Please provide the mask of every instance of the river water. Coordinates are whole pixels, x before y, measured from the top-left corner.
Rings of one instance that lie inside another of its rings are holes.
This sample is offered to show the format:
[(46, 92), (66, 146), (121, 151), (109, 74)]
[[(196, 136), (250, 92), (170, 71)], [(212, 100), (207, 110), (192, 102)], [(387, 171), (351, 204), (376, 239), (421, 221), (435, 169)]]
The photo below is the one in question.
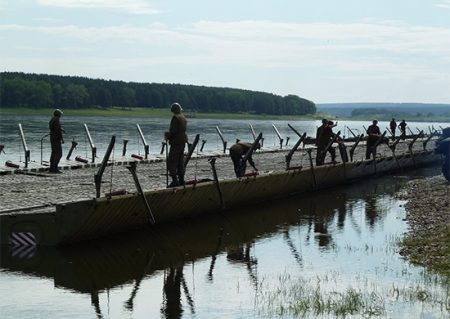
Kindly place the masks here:
[(439, 168), (428, 168), (402, 175), (388, 176), (303, 195), (173, 223), (74, 246), (58, 248), (14, 250), (7, 246), (2, 247), (0, 263), (0, 314), (2, 319), (55, 318), (336, 318), (449, 318), (449, 282), (405, 261), (398, 253), (397, 244), (407, 229), (403, 202), (395, 196), (404, 190), (406, 180), (439, 173)]
[[(111, 139), (111, 135), (116, 135), (115, 153), (122, 155), (122, 141), (125, 139), (129, 141), (127, 147), (128, 154), (144, 154), (143, 142), (138, 132), (136, 124), (139, 124), (145, 139), (150, 148), (150, 155), (160, 154), (164, 133), (168, 129), (170, 118), (109, 117), (88, 117), (72, 116), (65, 114), (60, 120), (66, 132), (65, 137), (66, 142), (63, 148), (63, 157), (67, 155), (71, 145), (71, 141), (75, 140), (78, 144), (73, 156), (78, 155), (87, 159), (91, 158), (91, 147), (85, 130), (84, 123), (88, 128), (93, 142), (97, 149), (97, 153), (100, 161)], [(215, 127), (218, 127), (229, 147), (238, 139), (245, 141), (254, 141), (250, 126), (251, 124), (256, 135), (263, 133), (264, 141), (263, 148), (280, 148), (280, 140), (274, 125), (283, 140), (283, 147), (294, 145), (298, 138), (295, 132), (288, 127), (290, 123), (301, 135), (305, 131), (309, 137), (315, 137), (316, 128), (320, 125), (320, 121), (293, 121), (251, 120), (203, 119), (190, 118), (188, 125), (188, 135), (191, 143), (196, 134), (200, 134), (200, 145), (202, 140), (206, 141), (203, 148), (205, 152), (223, 150), (223, 144)], [(47, 136), (49, 116), (35, 116), (3, 114), (0, 117), (0, 145), (4, 145), (4, 153), (0, 153), (0, 163), (10, 160), (16, 163), (23, 162), (25, 153), (19, 131), (19, 124), (21, 124), (26, 143), (30, 151), (31, 162), (41, 163), (41, 157), (44, 161), (48, 161), (50, 154), (50, 144)], [(342, 136), (352, 137), (351, 133), (358, 135), (364, 133), (370, 122), (354, 121), (340, 121), (334, 132), (340, 131)], [(408, 125), (412, 132), (417, 133), (422, 130), (427, 133), (433, 128), (438, 130), (442, 127), (447, 127), (449, 123), (428, 123), (412, 122)], [(382, 131), (388, 126), (388, 122), (380, 122), (379, 126)]]
[[(387, 176), (345, 186), (224, 212), (83, 244), (64, 248), (14, 249), (8, 246), (1, 247), (0, 262), (0, 318), (47, 318), (299, 318), (368, 318), (446, 318), (450, 317), (449, 282), (405, 261), (398, 253), (398, 242), (407, 229), (403, 202), (396, 197), (408, 179), (441, 173), (437, 166), (403, 175)], [(74, 117), (66, 115), (61, 119), (66, 131), (65, 155), (73, 138), (78, 142), (77, 153), (89, 157), (90, 151), (83, 124), (87, 124), (99, 155), (103, 154), (112, 135), (129, 140), (128, 149), (130, 153), (143, 153), (143, 146), (135, 126), (139, 123), (150, 147), (150, 154), (159, 154), (163, 133), (168, 127), (169, 119), (133, 118)], [(297, 138), (287, 123), (313, 137), (320, 121), (280, 121), (202, 120), (189, 118), (189, 137), (191, 141), (196, 133), (206, 140), (204, 151), (220, 151), (223, 147), (215, 126), (220, 129), (229, 147), (237, 138), (249, 141), (253, 139), (249, 124), (264, 135), (264, 148), (278, 148), (281, 143), (272, 125), (275, 125), (284, 141), (290, 136), (289, 145), (293, 145)], [(5, 154), (0, 154), (0, 162), (23, 160), (23, 149), (17, 126), (21, 123), (33, 162), (40, 162), (42, 139), (42, 156), (47, 160), (50, 149), (46, 137), (49, 117), (0, 115), (0, 144), (5, 145)], [(356, 134), (361, 134), (370, 122), (339, 122), (334, 131), (341, 131), (341, 135), (350, 136), (349, 128)], [(409, 123), (413, 132), (448, 126), (448, 123)], [(119, 141), (115, 152), (122, 152)], [(380, 122), (380, 129), (388, 124)]]

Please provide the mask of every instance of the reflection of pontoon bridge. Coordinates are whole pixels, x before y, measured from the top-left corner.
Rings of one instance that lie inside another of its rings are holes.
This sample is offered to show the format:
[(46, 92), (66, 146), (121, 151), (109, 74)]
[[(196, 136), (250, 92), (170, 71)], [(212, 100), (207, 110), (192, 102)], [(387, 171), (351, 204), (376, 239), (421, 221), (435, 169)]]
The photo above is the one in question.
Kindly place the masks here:
[[(102, 175), (114, 146), (115, 137), (113, 137), (95, 179), (97, 191), (97, 198), (58, 205), (53, 210), (45, 212), (11, 213), (0, 215), (1, 229), (0, 243), (9, 243), (13, 234), (29, 234), (39, 245), (59, 245), (104, 236), (109, 234), (143, 227), (151, 223), (161, 223), (214, 211), (241, 206), (246, 203), (252, 203), (297, 193), (324, 188), (358, 179), (399, 169), (408, 169), (434, 162), (441, 158), (426, 147), (433, 134), (426, 138), (422, 132), (408, 140), (408, 152), (396, 154), (396, 146), (401, 142), (399, 138), (391, 144), (392, 155), (369, 160), (343, 162), (336, 165), (313, 166), (311, 148), (308, 149), (310, 167), (290, 167), (290, 162), (295, 151), (305, 139), (306, 134), (301, 135), (290, 126), (299, 137), (297, 142), (286, 154), (286, 169), (244, 178), (232, 178), (220, 180), (213, 174), (214, 180), (172, 189), (162, 189), (151, 191), (142, 191), (134, 166), (129, 167), (137, 186), (137, 193), (108, 197), (100, 197), (100, 191)], [(351, 161), (357, 145), (362, 139), (362, 135), (354, 139), (349, 152)], [(414, 145), (422, 137), (423, 149), (413, 150)], [(262, 133), (257, 136), (254, 144), (262, 140)], [(215, 172), (214, 159), (211, 159), (211, 169)], [(247, 157), (254, 151), (253, 147), (246, 156)], [(191, 153), (195, 147), (190, 147)]]
[[(167, 282), (164, 286), (165, 293), (172, 297), (178, 296), (178, 300), (172, 300), (164, 305), (164, 313), (176, 313), (181, 311), (180, 288), (186, 296), (189, 307), (194, 312), (195, 301), (190, 296), (191, 289), (184, 280), (183, 273), (186, 265), (210, 258), (210, 266), (205, 276), (212, 281), (221, 274), (215, 272), (215, 263), (218, 256), (225, 254), (228, 262), (242, 265), (248, 272), (250, 281), (258, 288), (257, 265), (257, 256), (251, 251), (253, 243), (259, 239), (280, 236), (300, 268), (308, 257), (303, 255), (296, 241), (291, 239), (294, 227), (306, 226), (308, 230), (305, 240), (317, 241), (317, 245), (323, 245), (323, 237), (328, 237), (327, 244), (331, 242), (332, 233), (314, 233), (313, 228), (328, 229), (334, 221), (340, 229), (346, 223), (353, 223), (351, 209), (346, 209), (345, 205), (352, 199), (359, 199), (364, 194), (375, 192), (378, 181), (368, 181), (343, 189), (335, 188), (267, 203), (215, 215), (208, 219), (200, 218), (156, 226), (136, 232), (99, 240), (88, 244), (80, 244), (57, 248), (51, 247), (37, 247), (27, 256), (14, 255), (14, 248), (2, 246), (0, 264), (3, 271), (19, 272), (34, 276), (52, 278), (56, 287), (72, 290), (79, 293), (90, 294), (97, 314), (101, 314), (99, 303), (99, 293), (115, 287), (130, 284), (133, 288), (128, 299), (124, 301), (124, 308), (132, 312), (134, 305), (134, 300), (144, 279), (158, 275), (167, 270)], [(383, 189), (384, 194), (394, 192), (399, 185), (382, 183), (393, 189)]]

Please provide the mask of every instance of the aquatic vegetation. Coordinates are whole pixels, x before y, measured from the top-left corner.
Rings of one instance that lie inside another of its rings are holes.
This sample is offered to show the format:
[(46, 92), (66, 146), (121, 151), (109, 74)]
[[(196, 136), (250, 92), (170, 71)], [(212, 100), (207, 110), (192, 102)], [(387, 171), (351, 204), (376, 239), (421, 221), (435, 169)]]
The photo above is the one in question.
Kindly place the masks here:
[[(352, 287), (349, 287), (342, 291), (327, 288), (328, 281), (327, 276), (321, 278), (317, 278), (314, 284), (302, 278), (291, 279), (290, 275), (284, 275), (279, 278), (279, 286), (275, 289), (263, 293), (259, 302), (263, 311), (270, 317), (276, 316), (277, 317), (297, 317), (331, 315), (338, 317), (344, 317), (357, 314), (367, 317), (381, 315), (385, 313), (385, 304), (383, 297), (375, 291), (366, 292)], [(325, 284), (321, 287), (321, 281)]]
[[(450, 313), (450, 301), (448, 293), (441, 289), (442, 282), (437, 281), (435, 276), (425, 275), (422, 282), (418, 282), (411, 285), (407, 284), (403, 287), (393, 284), (390, 288), (359, 274), (352, 280), (345, 280), (336, 273), (328, 273), (313, 279), (307, 279), (300, 277), (294, 278), (285, 273), (277, 277), (277, 286), (269, 286), (269, 280), (259, 287), (259, 296), (257, 302), (260, 315), (272, 318), (309, 318), (324, 317), (343, 318), (354, 316), (366, 318), (381, 317), (396, 310), (399, 304), (407, 304), (417, 307), (430, 309), (436, 314), (441, 314), (444, 318)], [(343, 288), (342, 282), (352, 282)]]

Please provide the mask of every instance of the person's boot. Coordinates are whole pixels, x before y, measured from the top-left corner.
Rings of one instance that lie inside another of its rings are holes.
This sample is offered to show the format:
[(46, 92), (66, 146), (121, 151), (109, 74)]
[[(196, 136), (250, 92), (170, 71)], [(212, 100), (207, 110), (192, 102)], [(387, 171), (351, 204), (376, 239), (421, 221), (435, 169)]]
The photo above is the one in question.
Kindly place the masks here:
[(179, 185), (183, 186), (185, 185), (184, 176), (182, 175), (178, 175), (178, 179)]
[(172, 177), (172, 181), (169, 185), (168, 187), (170, 188), (171, 187), (175, 187), (180, 186), (180, 184), (178, 180), (177, 176), (170, 176)]

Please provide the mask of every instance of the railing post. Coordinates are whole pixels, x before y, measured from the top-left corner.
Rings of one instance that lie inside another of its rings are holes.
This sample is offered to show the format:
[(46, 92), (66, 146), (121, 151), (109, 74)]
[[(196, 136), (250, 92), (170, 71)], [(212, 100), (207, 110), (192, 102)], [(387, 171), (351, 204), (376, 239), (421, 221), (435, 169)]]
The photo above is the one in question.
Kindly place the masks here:
[(96, 153), (97, 150), (94, 144), (90, 133), (88, 128), (87, 124), (84, 124), (85, 131), (88, 138), (89, 143), (91, 147), (92, 157), (92, 163), (96, 162), (95, 161)]
[(299, 139), (293, 147), (286, 156), (286, 170), (289, 170), (290, 168), (290, 164), (292, 157), (294, 153), (298, 148), (302, 142), (303, 142), (306, 137), (306, 131)]
[(105, 154), (100, 167), (96, 174), (95, 173), (94, 178), (96, 189), (96, 197), (99, 198), (100, 196), (101, 184), (102, 180), (102, 176), (107, 165), (110, 156), (115, 144), (115, 135), (113, 135), (111, 139), (110, 143)]
[(272, 126), (276, 133), (279, 139), (280, 147), (280, 149), (282, 149), (283, 143), (283, 137), (282, 139), (281, 135), (278, 130), (274, 124), (272, 124)]
[(68, 160), (69, 160), (71, 156), (73, 151), (76, 147), (79, 144), (73, 139), (71, 143), (72, 143), (71, 146), (71, 147), (66, 158)]
[(123, 140), (123, 146), (122, 155), (123, 157), (126, 155), (127, 147), (127, 143), (130, 141), (126, 139)]
[(223, 153), (226, 153), (227, 140), (226, 142), (225, 140), (222, 133), (217, 125), (216, 127), (215, 127), (218, 134), (221, 139), (221, 140), (223, 144)]
[(29, 167), (28, 166), (28, 162), (30, 161), (30, 151), (28, 147), (26, 142), (24, 133), (22, 127), (22, 126), (19, 122), (19, 130), (22, 143), (24, 149), (25, 157), (25, 168)]
[(136, 162), (131, 162), (129, 166), (127, 166), (127, 168), (130, 172), (132, 175), (138, 194), (140, 195), (146, 209), (149, 220), (152, 225), (154, 225), (156, 221), (155, 220), (154, 216), (143, 191), (137, 176), (136, 171)]
[(199, 141), (200, 136), (198, 133), (194, 139), (194, 141), (189, 147), (188, 152), (184, 160), (184, 161), (183, 165), (185, 169), (187, 165), (188, 164), (195, 149), (196, 148)]
[(353, 161), (354, 152), (355, 152), (357, 146), (363, 137), (364, 135), (362, 134), (358, 136), (355, 142), (352, 146), (349, 152), (350, 156), (350, 161)]
[(145, 158), (146, 159), (148, 159), (149, 151), (149, 145), (148, 145), (144, 136), (141, 129), (139, 124), (136, 124), (137, 129), (144, 146)]
[(49, 136), (50, 133), (48, 133), (43, 136), (42, 137), (40, 141), (40, 164), (43, 165), (43, 141), (45, 137)]
[(207, 141), (206, 140), (202, 140), (202, 143), (200, 148), (200, 152), (204, 152), (203, 151), (204, 146)]

